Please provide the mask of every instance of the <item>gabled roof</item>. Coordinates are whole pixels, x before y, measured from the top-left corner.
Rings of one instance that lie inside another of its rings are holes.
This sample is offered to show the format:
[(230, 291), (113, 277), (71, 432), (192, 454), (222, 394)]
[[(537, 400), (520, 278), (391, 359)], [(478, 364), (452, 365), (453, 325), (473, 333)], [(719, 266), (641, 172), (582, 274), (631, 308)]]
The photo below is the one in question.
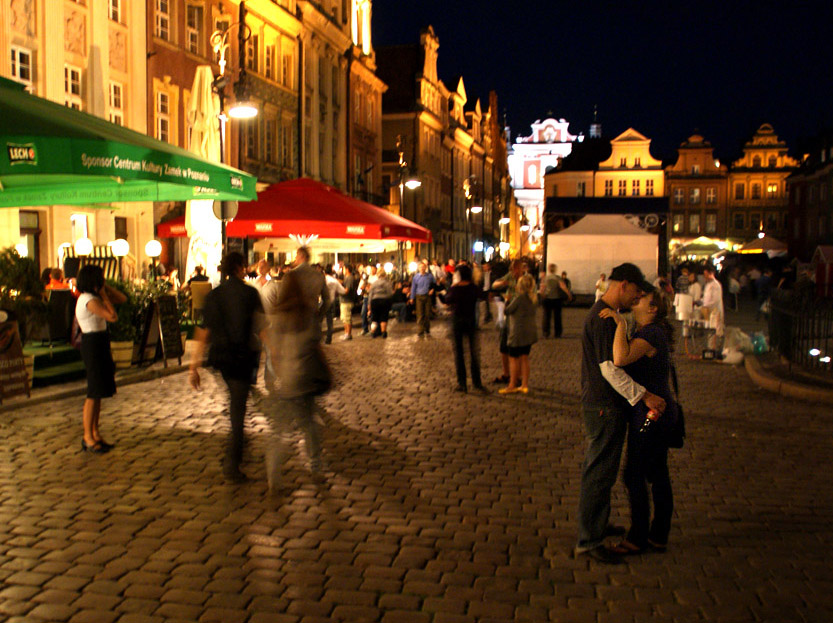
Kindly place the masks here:
[(639, 141), (651, 141), (649, 139), (633, 128), (629, 128), (610, 142), (614, 142)]

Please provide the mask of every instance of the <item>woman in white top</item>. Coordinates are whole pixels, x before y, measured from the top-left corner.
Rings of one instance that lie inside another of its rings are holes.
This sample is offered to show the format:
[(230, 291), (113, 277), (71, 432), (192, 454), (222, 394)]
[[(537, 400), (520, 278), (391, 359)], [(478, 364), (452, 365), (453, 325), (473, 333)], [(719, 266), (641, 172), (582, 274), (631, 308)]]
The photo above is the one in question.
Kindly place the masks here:
[(123, 303), (126, 299), (123, 294), (105, 285), (103, 271), (100, 266), (89, 264), (79, 270), (77, 281), (77, 289), (81, 294), (78, 299), (75, 312), (82, 335), (81, 353), (85, 365), (87, 377), (87, 395), (83, 409), (83, 428), (82, 451), (101, 453), (109, 451), (113, 446), (102, 439), (99, 429), (99, 420), (101, 399), (113, 396), (116, 390), (114, 378), (115, 366), (112, 359), (107, 322), (115, 322), (118, 318), (113, 304)]

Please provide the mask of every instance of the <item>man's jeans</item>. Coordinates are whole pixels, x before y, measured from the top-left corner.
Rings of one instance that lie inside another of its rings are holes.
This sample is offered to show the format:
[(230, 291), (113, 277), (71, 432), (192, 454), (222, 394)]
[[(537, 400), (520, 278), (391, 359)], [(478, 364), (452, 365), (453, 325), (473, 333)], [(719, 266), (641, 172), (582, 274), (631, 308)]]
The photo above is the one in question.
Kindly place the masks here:
[(370, 320), (368, 316), (369, 298), (368, 296), (365, 296), (362, 301), (361, 314), (361, 324), (363, 333), (368, 333), (370, 326)]
[(469, 343), (472, 385), (477, 388), (482, 386), (480, 371), (478, 335), (477, 324), (473, 320), (454, 318), (452, 323), (453, 331), (455, 362), (458, 385), (466, 388), (466, 371), (464, 347), (464, 341), (467, 337)]
[(229, 408), (231, 432), (228, 442), (224, 470), (228, 473), (234, 473), (238, 471), (243, 456), (244, 438), (244, 421), (246, 409), (246, 404), (251, 384), (247, 381), (223, 376), (229, 390)]
[(415, 295), (415, 302), (417, 322), (420, 334), (426, 333), (430, 333), (430, 320), (431, 302), (429, 294), (423, 295)]
[(578, 542), (575, 551), (579, 553), (594, 549), (602, 545), (611, 510), (611, 490), (616, 481), (627, 428), (627, 415), (621, 408), (614, 406), (594, 406), (582, 405), (587, 446), (582, 472), (578, 518), (579, 522)]

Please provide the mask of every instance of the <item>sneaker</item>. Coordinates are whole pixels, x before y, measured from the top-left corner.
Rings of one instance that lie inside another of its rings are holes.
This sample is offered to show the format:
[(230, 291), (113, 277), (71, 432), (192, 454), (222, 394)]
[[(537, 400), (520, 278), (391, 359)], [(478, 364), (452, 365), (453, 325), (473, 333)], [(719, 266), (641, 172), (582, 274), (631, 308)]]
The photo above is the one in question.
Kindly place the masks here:
[(369, 334), (369, 330), (363, 330), (361, 334), (363, 336), (368, 336)]
[(241, 484), (247, 482), (248, 478), (245, 473), (244, 473), (238, 469), (230, 469), (224, 470), (224, 478), (234, 484)]
[(330, 344), (332, 343), (332, 339), (328, 337), (329, 338), (325, 338), (324, 343), (326, 344)]
[(383, 331), (385, 332), (382, 332), (382, 338), (386, 339), (388, 336), (388, 335), (387, 331)]
[(463, 393), (467, 393), (467, 389), (464, 385), (459, 385), (455, 387), (453, 391), (456, 392)]
[(352, 340), (352, 335), (348, 334), (343, 334), (341, 338), (339, 339), (342, 341), (347, 341)]

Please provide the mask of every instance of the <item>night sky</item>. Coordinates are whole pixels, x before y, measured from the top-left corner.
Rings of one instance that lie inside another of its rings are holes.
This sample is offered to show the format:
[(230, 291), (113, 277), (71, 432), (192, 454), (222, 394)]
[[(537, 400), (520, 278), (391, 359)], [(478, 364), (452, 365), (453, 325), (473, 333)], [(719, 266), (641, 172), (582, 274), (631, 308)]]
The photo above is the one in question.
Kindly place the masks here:
[(469, 0), (376, 0), (373, 4), (373, 46), (418, 42), (420, 29), (431, 23), (440, 41), (439, 76), (451, 90), (457, 85), (453, 77), (462, 75), (469, 99), (468, 110), (479, 96), (485, 110), (490, 89), (497, 90), (501, 112), (505, 109), (513, 137), (530, 134), (530, 123), (549, 115), (569, 120), (571, 133), (587, 132), (596, 104), (605, 137), (612, 138), (631, 126), (652, 139), (652, 155), (663, 159), (674, 158), (676, 147), (697, 129), (716, 147), (716, 156), (725, 160), (738, 157), (743, 144), (761, 123), (770, 122), (795, 156), (810, 137), (833, 126), (833, 2), (725, 1), (721, 2), (638, 2), (600, 3), (587, 0), (488, 2)]

